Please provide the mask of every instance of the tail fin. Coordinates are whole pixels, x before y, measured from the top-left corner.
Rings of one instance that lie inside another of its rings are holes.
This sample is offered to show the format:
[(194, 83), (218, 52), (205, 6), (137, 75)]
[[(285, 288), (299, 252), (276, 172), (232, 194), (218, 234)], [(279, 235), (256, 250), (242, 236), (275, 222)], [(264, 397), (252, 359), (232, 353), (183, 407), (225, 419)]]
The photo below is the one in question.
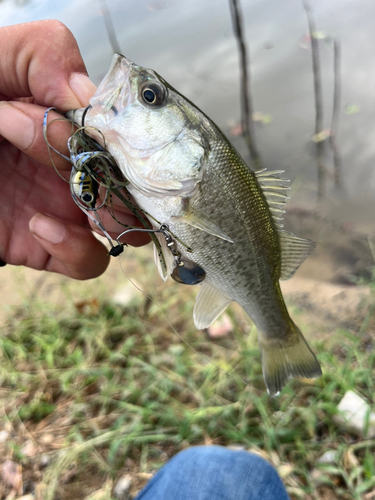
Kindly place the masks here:
[(259, 343), (261, 354), (263, 375), (269, 396), (277, 395), (281, 390), (289, 379), (295, 377), (313, 378), (321, 376), (322, 372), (319, 364), (315, 356), (309, 347), (298, 327), (292, 323), (290, 333), (281, 338), (273, 338), (267, 337), (259, 332)]

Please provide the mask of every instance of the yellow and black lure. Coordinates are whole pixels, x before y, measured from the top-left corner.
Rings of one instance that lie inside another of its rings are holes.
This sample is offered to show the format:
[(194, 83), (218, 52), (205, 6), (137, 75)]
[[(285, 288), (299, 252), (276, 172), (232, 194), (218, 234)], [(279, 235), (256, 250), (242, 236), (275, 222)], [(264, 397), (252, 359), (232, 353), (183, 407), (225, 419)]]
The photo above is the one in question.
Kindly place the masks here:
[(86, 205), (89, 209), (95, 209), (95, 207), (98, 195), (98, 184), (88, 172), (84, 170), (77, 170), (73, 166), (71, 173), (70, 182), (71, 190), (73, 198), (78, 198), (78, 200)]

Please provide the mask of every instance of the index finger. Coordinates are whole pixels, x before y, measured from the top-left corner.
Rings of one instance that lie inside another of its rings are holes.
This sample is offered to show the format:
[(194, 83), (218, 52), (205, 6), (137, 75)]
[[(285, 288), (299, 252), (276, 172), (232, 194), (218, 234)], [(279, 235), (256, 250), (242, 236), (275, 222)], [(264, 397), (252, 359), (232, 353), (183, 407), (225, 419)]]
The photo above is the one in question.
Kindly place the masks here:
[(75, 38), (68, 28), (60, 22), (55, 20), (46, 20), (0, 28), (0, 45), (1, 49), (0, 68), (0, 100), (11, 100), (28, 97), (33, 97), (35, 103), (48, 107), (53, 106), (61, 111), (86, 106), (90, 97), (95, 92), (95, 87), (90, 81)]

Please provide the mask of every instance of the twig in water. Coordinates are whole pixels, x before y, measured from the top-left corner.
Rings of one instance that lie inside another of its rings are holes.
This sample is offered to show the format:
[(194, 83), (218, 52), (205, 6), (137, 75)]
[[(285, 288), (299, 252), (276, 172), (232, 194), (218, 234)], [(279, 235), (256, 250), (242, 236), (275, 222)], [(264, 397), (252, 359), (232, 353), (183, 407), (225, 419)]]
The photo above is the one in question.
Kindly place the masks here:
[(242, 17), (240, 9), (239, 0), (230, 0), (230, 6), (234, 32), (237, 40), (240, 56), (241, 82), (242, 122), (243, 134), (249, 150), (254, 166), (255, 170), (258, 170), (262, 168), (260, 155), (255, 144), (255, 135), (253, 121), (252, 119), (253, 113), (252, 101), (250, 89), (250, 84), (251, 78), (249, 66), (249, 58), (247, 51), (246, 44), (244, 40)]
[(341, 99), (341, 90), (340, 67), (341, 52), (340, 48), (340, 44), (338, 40), (334, 38), (333, 42), (334, 72), (334, 83), (333, 106), (331, 128), (329, 140), (333, 152), (334, 172), (334, 180), (335, 186), (341, 190), (344, 188), (342, 174), (342, 163), (336, 140), (339, 120), (339, 114)]
[(102, 16), (103, 16), (108, 36), (113, 52), (116, 53), (121, 54), (121, 51), (120, 46), (117, 39), (115, 31), (109, 11), (106, 2), (106, 0), (99, 0), (101, 5)]
[[(319, 50), (319, 43), (316, 34), (316, 30), (315, 21), (310, 8), (306, 0), (302, 0), (303, 6), (306, 13), (309, 27), (309, 31), (311, 42), (312, 56), (312, 60), (314, 80), (315, 108), (315, 137), (319, 137), (323, 130), (323, 106), (322, 89), (320, 65)], [(316, 151), (318, 171), (318, 198), (321, 199), (325, 197), (326, 193), (326, 178), (327, 170), (324, 161), (324, 144), (322, 140), (318, 140), (316, 143)]]

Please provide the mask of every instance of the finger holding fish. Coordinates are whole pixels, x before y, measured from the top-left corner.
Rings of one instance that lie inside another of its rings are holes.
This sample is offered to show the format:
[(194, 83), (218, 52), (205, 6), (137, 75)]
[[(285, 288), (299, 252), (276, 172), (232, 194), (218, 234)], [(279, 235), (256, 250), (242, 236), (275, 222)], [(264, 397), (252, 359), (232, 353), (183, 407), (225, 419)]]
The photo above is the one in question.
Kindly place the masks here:
[[(40, 125), (43, 121), (46, 108), (35, 104), (15, 101), (4, 101), (0, 103), (0, 134), (7, 140), (13, 144), (32, 158), (37, 160), (47, 166), (51, 168), (51, 158), (47, 149), (43, 134), (43, 130)], [(52, 110), (49, 116), (49, 122), (54, 121), (52, 125), (48, 127), (48, 139), (51, 145), (65, 156), (69, 154), (67, 147), (67, 140), (72, 132), (72, 125), (59, 113)], [(52, 152), (52, 157), (56, 167), (60, 170), (66, 171), (70, 171), (71, 165), (65, 158)]]

